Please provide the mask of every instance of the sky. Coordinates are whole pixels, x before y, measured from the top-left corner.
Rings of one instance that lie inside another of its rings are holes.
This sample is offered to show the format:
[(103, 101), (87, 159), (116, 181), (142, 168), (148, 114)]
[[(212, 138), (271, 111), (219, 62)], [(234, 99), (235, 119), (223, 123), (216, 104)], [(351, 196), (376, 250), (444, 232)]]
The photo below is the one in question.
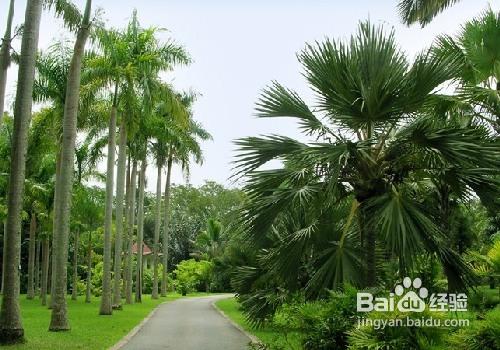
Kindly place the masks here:
[[(190, 66), (177, 68), (162, 77), (180, 90), (194, 89), (200, 96), (194, 106), (194, 118), (202, 123), (213, 136), (213, 141), (203, 142), (204, 160), (202, 165), (192, 165), (188, 180), (176, 166), (173, 172), (173, 182), (179, 184), (188, 181), (194, 185), (202, 185), (206, 179), (232, 186), (238, 185), (230, 181), (235, 153), (234, 140), (242, 137), (276, 133), (294, 137), (299, 135), (294, 120), (276, 119), (268, 120), (255, 117), (254, 106), (260, 93), (273, 79), (295, 90), (310, 104), (315, 102), (304, 78), (296, 55), (306, 44), (326, 39), (346, 39), (355, 32), (359, 21), (369, 19), (373, 23), (395, 29), (397, 41), (410, 58), (430, 45), (439, 34), (455, 34), (466, 21), (478, 15), (489, 6), (496, 11), (500, 11), (500, 0), (463, 0), (437, 17), (431, 24), (422, 29), (418, 25), (407, 27), (401, 24), (396, 7), (398, 0), (255, 0), (251, 1), (207, 0), (93, 0), (93, 6), (103, 8), (102, 16), (108, 27), (120, 28), (125, 26), (133, 10), (137, 9), (140, 22), (143, 27), (154, 26), (169, 29), (160, 35), (165, 39), (171, 38), (185, 46), (194, 61)], [(54, 19), (51, 13), (44, 11), (42, 18), (39, 46), (42, 50), (60, 38), (72, 38), (62, 28), (62, 22)], [(9, 71), (7, 98), (7, 108), (11, 110), (17, 74), (15, 67)], [(21, 23), (24, 17), (25, 1), (17, 0), (15, 8), (15, 24)], [(0, 31), (4, 31), (8, 1), (2, 0), (0, 4)], [(156, 182), (156, 170), (148, 169), (148, 189), (153, 192)], [(83, 9), (84, 0), (74, 0)], [(99, 169), (105, 171), (104, 160)], [(14, 46), (20, 48), (18, 39)]]

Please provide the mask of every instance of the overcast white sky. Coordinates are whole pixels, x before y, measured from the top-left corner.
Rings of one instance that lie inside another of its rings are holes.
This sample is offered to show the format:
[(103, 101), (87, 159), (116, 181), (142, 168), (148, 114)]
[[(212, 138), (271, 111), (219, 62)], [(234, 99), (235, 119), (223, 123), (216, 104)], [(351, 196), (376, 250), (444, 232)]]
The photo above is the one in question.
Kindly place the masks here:
[[(293, 121), (283, 119), (265, 120), (254, 118), (253, 107), (260, 90), (272, 80), (277, 80), (285, 85), (298, 91), (307, 101), (311, 101), (311, 95), (301, 73), (295, 54), (303, 48), (305, 43), (326, 38), (346, 38), (355, 31), (359, 20), (370, 18), (372, 22), (394, 27), (401, 47), (411, 56), (431, 44), (436, 35), (443, 33), (454, 34), (466, 20), (471, 18), (490, 6), (496, 11), (500, 10), (500, 0), (463, 0), (439, 16), (424, 29), (414, 26), (408, 28), (400, 24), (396, 8), (397, 0), (255, 0), (251, 1), (205, 0), (93, 0), (94, 7), (101, 7), (108, 26), (121, 27), (126, 24), (134, 7), (138, 10), (140, 22), (144, 26), (160, 26), (169, 30), (165, 37), (170, 36), (186, 47), (194, 59), (194, 63), (188, 67), (178, 69), (164, 77), (180, 89), (193, 88), (202, 94), (194, 108), (195, 116), (213, 135), (214, 140), (203, 144), (205, 159), (203, 166), (192, 165), (190, 182), (197, 185), (209, 179), (228, 184), (234, 152), (233, 140), (245, 136), (274, 133), (297, 135)], [(61, 22), (53, 19), (50, 13), (44, 12), (39, 43), (41, 50), (63, 35)], [(11, 109), (17, 71), (13, 68), (9, 72), (7, 108)], [(24, 17), (25, 1), (16, 0), (15, 24), (21, 23)], [(8, 0), (2, 0), (0, 4), (0, 32), (4, 32)], [(152, 192), (156, 179), (156, 172), (150, 169), (148, 187)], [(180, 183), (185, 180), (177, 168), (174, 173), (174, 183)], [(82, 9), (84, 0), (76, 0)]]

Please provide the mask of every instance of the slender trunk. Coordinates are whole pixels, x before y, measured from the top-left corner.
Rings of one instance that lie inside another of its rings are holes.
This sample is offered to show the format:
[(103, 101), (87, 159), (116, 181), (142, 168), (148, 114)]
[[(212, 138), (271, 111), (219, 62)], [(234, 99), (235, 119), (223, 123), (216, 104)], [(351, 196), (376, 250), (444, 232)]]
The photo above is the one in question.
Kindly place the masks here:
[(128, 247), (129, 227), (128, 223), (129, 217), (129, 210), (131, 190), (130, 187), (131, 165), (131, 158), (129, 154), (128, 156), (126, 175), (125, 187), (126, 191), (125, 196), (124, 216), (123, 235), (124, 244), (123, 245), (123, 275), (122, 292), (121, 290), (122, 297), (125, 297), (127, 288), (128, 264), (127, 253), (128, 255)]
[(5, 284), (0, 313), (0, 343), (14, 343), (22, 341), (24, 337), (24, 330), (22, 325), (19, 304), (19, 259), (21, 228), (21, 214), (24, 189), (27, 143), (27, 139), (32, 110), (32, 97), (36, 56), (37, 52), (42, 4), (42, 0), (27, 0), (26, 9), (17, 83), (17, 88), (14, 112), (14, 128), (11, 155), (11, 164), (8, 185), (7, 206), (8, 210), (6, 235), (7, 239), (5, 276)]
[(0, 51), (0, 125), (1, 127), (4, 112), (5, 98), (6, 91), (7, 73), (11, 60), (10, 53), (12, 37), (12, 25), (14, 13), (14, 0), (10, 0), (9, 10), (7, 17), (7, 24)]
[(72, 300), (77, 300), (78, 294), (78, 261), (79, 239), (79, 232), (78, 228), (75, 232), (74, 252), (73, 257), (73, 268), (72, 295)]
[(92, 261), (92, 234), (93, 233), (89, 232), (89, 237), (87, 251), (87, 261), (86, 292), (86, 297), (85, 302), (90, 304), (91, 300), (91, 281)]
[[(55, 274), (56, 265), (55, 267), (56, 260), (53, 254), (55, 254), (54, 248), (55, 246), (55, 242), (56, 236), (54, 232), (56, 225), (58, 213), (54, 209), (53, 218), (53, 230), (51, 252), (51, 256), (50, 285), (50, 298), (49, 309), (52, 309), (55, 298), (54, 296), (55, 290), (55, 279), (56, 273)], [(62, 154), (62, 148), (59, 143), (56, 158), (56, 179), (60, 177), (61, 164)], [(54, 199), (53, 203), (58, 203), (58, 187), (56, 184), (54, 192)]]
[(133, 274), (133, 255), (132, 251), (134, 231), (135, 225), (135, 206), (136, 198), (137, 176), (137, 161), (133, 160), (130, 183), (131, 193), (130, 192), (129, 213), (128, 212), (129, 217), (128, 221), (129, 227), (128, 231), (127, 254), (127, 272), (126, 281), (127, 279), (126, 293), (125, 295), (127, 304), (132, 304)]
[(161, 221), (161, 203), (162, 187), (161, 188), (162, 167), (161, 160), (158, 165), (157, 172), (156, 198), (155, 219), (154, 235), (153, 258), (153, 276), (152, 299), (158, 299), (158, 261), (159, 245), (159, 241)]
[(142, 302), (142, 276), (143, 272), (142, 268), (143, 252), (143, 239), (144, 217), (144, 199), (145, 181), (146, 167), (147, 165), (145, 157), (142, 161), (140, 175), (139, 188), (138, 209), (137, 250), (137, 260), (136, 275), (135, 298), (135, 302)]
[(86, 42), (89, 35), (91, 5), (93, 1), (87, 0), (85, 10), (75, 43), (72, 59), (69, 67), (64, 110), (61, 159), (61, 165), (58, 178), (56, 177), (57, 200), (54, 205), (57, 219), (55, 223), (54, 232), (55, 239), (54, 244), (55, 275), (54, 298), (49, 331), (62, 331), (69, 330), (70, 326), (67, 318), (66, 301), (67, 277), (68, 243), (71, 205), (71, 196), (73, 184), (76, 133), (78, 110), (80, 91), (81, 69)]
[(29, 232), (29, 240), (28, 263), (28, 278), (27, 295), (27, 299), (33, 299), (35, 294), (34, 285), (34, 266), (35, 260), (36, 238), (36, 231), (37, 227), (36, 216), (35, 212), (31, 212), (31, 218)]
[(123, 245), (122, 241), (123, 225), (123, 212), (124, 192), (125, 178), (126, 172), (127, 134), (126, 121), (124, 116), (122, 114), (120, 126), (120, 133), (118, 157), (117, 172), (116, 201), (116, 221), (115, 244), (114, 267), (114, 273), (113, 308), (116, 309), (121, 309), (121, 301), (122, 259)]
[(6, 249), (7, 245), (6, 240), (7, 236), (6, 235), (6, 221), (4, 221), (3, 239), (3, 243), (2, 268), (2, 277), (1, 294), (3, 294), (4, 286), (5, 269), (6, 263)]
[(36, 242), (35, 261), (35, 285), (34, 289), (35, 295), (39, 295), (40, 281), (40, 257), (41, 243), (40, 239), (37, 239)]
[(172, 163), (172, 157), (170, 156), (167, 162), (167, 171), (165, 189), (165, 198), (164, 219), (163, 228), (164, 226), (163, 235), (163, 240), (162, 244), (163, 254), (163, 268), (161, 290), (161, 296), (164, 297), (166, 296), (168, 287), (168, 257), (169, 235), (169, 214), (170, 192), (171, 175)]
[(112, 315), (111, 284), (111, 247), (112, 225), (113, 199), (114, 178), (115, 156), (116, 121), (117, 107), (117, 96), (118, 84), (117, 82), (115, 88), (114, 101), (110, 116), (108, 138), (108, 154), (107, 165), (106, 188), (105, 222), (104, 233), (103, 275), (102, 290), (100, 309), (99, 313), (102, 315)]
[(48, 237), (43, 238), (42, 253), (42, 269), (41, 294), (41, 304), (45, 306), (47, 302), (47, 292), (48, 283), (49, 261), (49, 252), (50, 248), (49, 246), (50, 242)]

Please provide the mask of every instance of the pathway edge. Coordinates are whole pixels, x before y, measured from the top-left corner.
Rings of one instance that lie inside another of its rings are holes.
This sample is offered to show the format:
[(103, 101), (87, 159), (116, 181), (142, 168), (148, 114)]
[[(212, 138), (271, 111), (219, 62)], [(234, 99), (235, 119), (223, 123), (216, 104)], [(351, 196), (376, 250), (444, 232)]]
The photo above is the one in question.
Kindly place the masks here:
[[(245, 330), (245, 329), (235, 322), (220, 309), (215, 303), (219, 300), (214, 300), (211, 304), (214, 309), (223, 317), (227, 320), (228, 320), (230, 324), (241, 332), (250, 339), (251, 343), (254, 344), (262, 344), (262, 341), (256, 336), (252, 334)], [(223, 299), (218, 299), (221, 300)]]
[(111, 347), (110, 346), (109, 350), (118, 350), (122, 348), (124, 346), (138, 333), (157, 311), (161, 306), (169, 302), (170, 301), (164, 301), (156, 306), (143, 320), (128, 333), (115, 344)]

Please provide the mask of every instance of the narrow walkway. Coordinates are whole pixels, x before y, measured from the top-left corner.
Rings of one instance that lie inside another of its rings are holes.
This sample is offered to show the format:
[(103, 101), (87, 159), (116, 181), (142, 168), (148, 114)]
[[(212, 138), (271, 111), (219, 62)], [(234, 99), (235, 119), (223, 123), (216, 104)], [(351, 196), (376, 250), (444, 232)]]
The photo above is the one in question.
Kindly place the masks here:
[(217, 311), (213, 308), (212, 303), (217, 300), (231, 297), (228, 295), (185, 298), (161, 305), (151, 319), (147, 321), (143, 328), (125, 345), (120, 349), (129, 350), (154, 350), (158, 349), (181, 350), (247, 350), (250, 339), (234, 326)]

